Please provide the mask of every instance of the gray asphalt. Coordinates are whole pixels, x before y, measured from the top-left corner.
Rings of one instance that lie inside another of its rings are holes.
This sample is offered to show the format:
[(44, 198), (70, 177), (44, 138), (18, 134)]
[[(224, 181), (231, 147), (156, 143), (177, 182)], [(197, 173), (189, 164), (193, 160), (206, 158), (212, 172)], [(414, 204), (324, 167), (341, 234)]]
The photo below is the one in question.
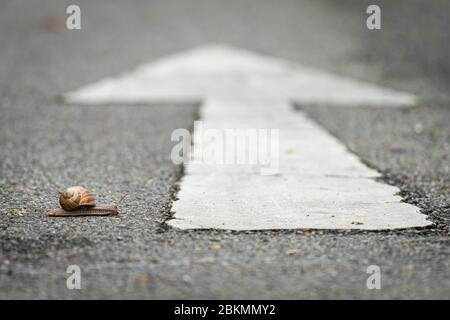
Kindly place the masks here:
[[(367, 1), (169, 1), (78, 1), (82, 11), (82, 31), (65, 30), (65, 8), (71, 1), (39, 1), (5, 0), (0, 6), (0, 299), (138, 298), (153, 299), (170, 298), (287, 298), (450, 299), (449, 238), (450, 200), (450, 122), (449, 3), (445, 1), (369, 1), (381, 5), (383, 22), (381, 31), (368, 31), (365, 27)], [(170, 163), (170, 132), (179, 127), (190, 128), (197, 115), (197, 105), (135, 105), (93, 106), (64, 105), (56, 98), (62, 93), (168, 54), (210, 42), (222, 42), (415, 93), (421, 97), (420, 104), (412, 109), (338, 109), (325, 106), (297, 106), (335, 135), (364, 161), (382, 172), (384, 180), (400, 187), (405, 201), (419, 206), (435, 224), (432, 228), (384, 232), (300, 231), (231, 232), (214, 230), (184, 231), (168, 228), (164, 223), (170, 212), (170, 202), (183, 169)], [(57, 206), (57, 188), (81, 183), (93, 191), (100, 203), (114, 203), (124, 194), (129, 194), (118, 217), (58, 219), (46, 217), (46, 211)], [(73, 264), (80, 265), (82, 272), (82, 290), (66, 289), (66, 267)], [(373, 264), (380, 266), (382, 273), (382, 290), (368, 290), (366, 267)], [(295, 254), (287, 254), (288, 249), (298, 249)]]

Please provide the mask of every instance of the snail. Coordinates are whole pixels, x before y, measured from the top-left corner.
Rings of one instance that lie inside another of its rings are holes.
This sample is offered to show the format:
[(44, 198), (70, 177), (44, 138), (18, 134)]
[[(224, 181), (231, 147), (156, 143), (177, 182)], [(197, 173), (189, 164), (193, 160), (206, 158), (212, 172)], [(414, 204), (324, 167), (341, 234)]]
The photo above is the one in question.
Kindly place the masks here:
[(95, 206), (94, 196), (82, 186), (68, 187), (65, 191), (59, 193), (60, 196), (59, 199), (60, 206), (67, 211), (73, 211), (79, 209), (84, 206), (91, 207)]
[(59, 193), (59, 201), (61, 208), (55, 209), (48, 212), (48, 216), (88, 216), (101, 216), (118, 215), (118, 206), (122, 200), (126, 197), (126, 195), (121, 198), (116, 205), (96, 205), (92, 193), (82, 186), (68, 187), (65, 191)]

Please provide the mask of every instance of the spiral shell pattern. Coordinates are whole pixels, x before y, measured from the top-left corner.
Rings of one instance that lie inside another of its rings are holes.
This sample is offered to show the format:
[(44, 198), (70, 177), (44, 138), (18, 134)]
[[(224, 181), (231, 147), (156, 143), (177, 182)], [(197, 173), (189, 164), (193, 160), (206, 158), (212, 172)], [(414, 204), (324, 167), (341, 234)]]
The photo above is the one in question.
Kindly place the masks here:
[(82, 186), (75, 186), (67, 188), (64, 192), (60, 192), (59, 202), (61, 207), (65, 210), (69, 211), (73, 211), (81, 208), (82, 207), (91, 206), (95, 206), (94, 196)]

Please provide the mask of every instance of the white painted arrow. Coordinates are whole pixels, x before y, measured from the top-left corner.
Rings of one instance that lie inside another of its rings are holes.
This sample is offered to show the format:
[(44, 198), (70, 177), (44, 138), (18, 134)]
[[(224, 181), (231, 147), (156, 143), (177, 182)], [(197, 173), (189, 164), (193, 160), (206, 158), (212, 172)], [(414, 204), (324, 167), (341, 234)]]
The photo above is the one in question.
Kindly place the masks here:
[[(123, 76), (108, 78), (65, 95), (67, 102), (89, 104), (123, 102), (202, 101), (201, 119), (206, 126), (216, 128), (271, 128), (280, 129), (279, 144), (279, 172), (275, 175), (262, 175), (251, 166), (191, 163), (186, 165), (186, 175), (182, 180), (178, 197), (173, 206), (175, 217), (169, 224), (179, 228), (211, 228), (241, 230), (317, 228), (322, 229), (390, 229), (425, 226), (431, 224), (417, 207), (401, 202), (397, 188), (375, 180), (379, 173), (365, 165), (341, 143), (302, 113), (293, 111), (288, 99), (304, 104), (320, 104), (351, 107), (383, 107), (412, 106), (415, 100), (413, 95), (392, 90), (292, 64), (282, 60), (265, 57), (225, 46), (207, 46), (145, 65)], [(194, 148), (199, 142), (198, 134), (194, 139)]]

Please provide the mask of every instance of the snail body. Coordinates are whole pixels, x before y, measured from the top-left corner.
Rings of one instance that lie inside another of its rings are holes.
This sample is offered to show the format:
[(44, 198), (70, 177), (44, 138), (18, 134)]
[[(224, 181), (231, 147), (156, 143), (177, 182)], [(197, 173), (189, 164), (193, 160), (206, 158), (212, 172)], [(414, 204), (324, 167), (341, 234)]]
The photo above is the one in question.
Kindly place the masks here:
[(59, 217), (91, 216), (113, 216), (118, 214), (118, 205), (122, 202), (126, 195), (121, 198), (115, 205), (96, 205), (93, 195), (85, 188), (81, 186), (68, 187), (64, 192), (59, 192), (59, 201), (61, 208), (55, 209), (48, 212), (48, 216)]
[(81, 186), (68, 187), (65, 191), (59, 193), (59, 201), (61, 208), (67, 211), (73, 211), (85, 207), (91, 207), (95, 206), (95, 201), (93, 195), (85, 188)]
[(112, 216), (118, 214), (118, 207), (115, 205), (107, 205), (103, 206), (85, 207), (80, 209), (72, 211), (67, 211), (61, 208), (52, 210), (48, 212), (48, 216), (59, 217), (65, 217), (88, 216)]

